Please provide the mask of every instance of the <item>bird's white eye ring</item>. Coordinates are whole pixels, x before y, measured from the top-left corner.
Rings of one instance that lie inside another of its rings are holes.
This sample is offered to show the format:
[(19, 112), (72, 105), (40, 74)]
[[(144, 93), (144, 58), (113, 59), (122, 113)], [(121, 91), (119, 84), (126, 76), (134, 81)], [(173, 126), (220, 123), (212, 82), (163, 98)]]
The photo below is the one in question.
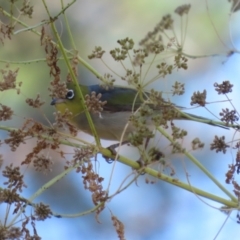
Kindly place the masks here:
[(68, 91), (66, 95), (66, 99), (71, 100), (74, 98), (74, 91), (72, 89), (68, 89)]

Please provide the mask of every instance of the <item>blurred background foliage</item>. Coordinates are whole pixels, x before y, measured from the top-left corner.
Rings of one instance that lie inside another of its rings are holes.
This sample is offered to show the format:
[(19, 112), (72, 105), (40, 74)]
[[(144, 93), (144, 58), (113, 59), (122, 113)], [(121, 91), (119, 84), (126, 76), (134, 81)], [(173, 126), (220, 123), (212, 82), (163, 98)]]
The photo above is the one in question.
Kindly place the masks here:
[[(136, 44), (157, 24), (164, 15), (171, 13), (175, 21), (175, 27), (177, 34), (181, 32), (179, 18), (173, 13), (175, 8), (182, 4), (191, 3), (191, 9), (188, 15), (188, 27), (184, 52), (194, 56), (219, 53), (223, 55), (216, 57), (194, 59), (189, 61), (189, 69), (185, 71), (177, 71), (149, 87), (168, 89), (174, 81), (185, 82), (186, 93), (182, 96), (173, 98), (178, 105), (190, 107), (190, 97), (194, 91), (207, 89), (210, 102), (224, 100), (214, 92), (213, 84), (228, 79), (238, 88), (239, 69), (238, 64), (239, 56), (234, 55), (230, 57), (226, 56), (228, 52), (232, 48), (229, 35), (230, 28), (235, 45), (239, 48), (239, 12), (235, 13), (230, 21), (229, 16), (231, 5), (225, 0), (211, 0), (207, 1), (195, 0), (190, 1), (158, 0), (119, 1), (103, 0), (79, 1), (75, 2), (66, 12), (73, 36), (80, 56), (86, 60), (102, 74), (107, 71), (101, 62), (96, 60), (89, 61), (87, 57), (95, 46), (102, 46), (107, 53), (104, 57), (105, 61), (114, 69), (121, 72), (121, 66), (112, 61), (109, 51), (117, 46), (117, 40), (127, 37), (132, 38)], [(127, 239), (135, 240), (154, 239), (213, 239), (226, 219), (226, 215), (206, 204), (219, 208), (219, 204), (200, 199), (195, 195), (160, 181), (152, 185), (145, 184), (145, 175), (138, 181), (112, 200), (100, 216), (101, 224), (97, 223), (93, 213), (80, 218), (66, 219), (52, 218), (37, 224), (38, 233), (44, 239), (118, 239), (111, 222), (109, 209), (123, 222)], [(40, 43), (40, 38), (31, 32), (25, 31), (14, 35), (11, 40), (7, 40), (1, 45), (0, 68), (4, 69), (9, 60), (11, 70), (19, 69), (18, 81), (22, 83), (21, 92), (18, 96), (15, 91), (11, 90), (0, 92), (0, 102), (13, 108), (15, 115), (11, 121), (1, 122), (1, 125), (20, 127), (26, 118), (32, 118), (49, 126), (47, 119), (52, 123), (54, 110), (50, 105), (50, 99), (48, 89), (50, 80), (49, 69), (44, 59), (45, 55), (44, 50)], [(83, 189), (81, 176), (73, 172), (63, 179), (41, 195), (35, 202), (41, 201), (50, 205), (53, 211), (61, 213), (74, 213), (89, 210), (92, 206), (90, 195)], [(224, 184), (226, 167), (230, 163), (232, 158), (230, 153), (223, 155), (210, 152), (208, 146), (215, 134), (228, 136), (230, 141), (234, 133), (196, 123), (182, 122), (181, 126), (191, 129), (189, 133), (189, 139), (193, 139), (196, 134), (207, 143), (204, 149), (196, 151), (195, 156)], [(62, 171), (64, 163), (54, 152), (49, 151), (54, 163), (52, 172), (45, 175), (34, 171), (30, 166), (26, 169), (25, 180), (27, 187), (22, 194), (27, 198), (54, 176)], [(211, 183), (205, 182), (206, 178), (181, 156), (169, 156), (177, 173), (177, 178), (186, 179), (185, 165), (190, 176), (191, 184), (217, 194), (219, 190)], [(18, 165), (34, 145), (34, 140), (30, 139), (15, 152), (11, 152), (9, 148), (3, 145), (0, 150), (5, 159), (2, 169), (11, 162)], [(34, 10), (32, 19), (21, 19), (32, 27), (48, 17), (41, 1), (32, 1)], [(229, 220), (222, 230), (218, 239), (239, 239), (236, 235), (239, 229), (233, 212), (233, 218)], [(129, 167), (117, 163), (112, 182), (112, 189), (116, 190), (129, 172)], [(84, 67), (79, 66), (79, 80), (87, 85), (100, 81)], [(64, 45), (68, 50), (71, 46), (61, 15), (56, 22), (57, 27)], [(24, 102), (26, 98), (35, 98), (38, 92), (45, 103), (40, 110), (33, 109)], [(60, 0), (45, 1), (52, 16), (56, 15), (61, 11)], [(111, 166), (100, 159), (100, 175), (109, 180)], [(219, 102), (209, 106), (217, 116), (224, 103)], [(198, 108), (189, 112), (213, 118), (211, 114), (204, 110)], [(63, 61), (60, 61), (62, 80), (66, 79), (67, 69)], [(136, 152), (127, 147), (122, 152), (136, 159)], [(0, 211), (1, 221), (4, 217), (6, 205), (2, 204)], [(10, 12), (8, 1), (4, 1), (0, 6)], [(7, 136), (6, 132), (0, 131), (1, 140)], [(3, 22), (7, 19), (0, 13), (0, 18)], [(18, 64), (22, 61), (32, 61), (28, 64)], [(234, 102), (236, 91), (231, 96)], [(0, 175), (1, 184), (5, 181)], [(124, 84), (118, 79), (117, 84)], [(72, 151), (64, 147), (64, 151)], [(108, 146), (109, 142), (102, 144)], [(14, 64), (10, 61), (19, 62)]]

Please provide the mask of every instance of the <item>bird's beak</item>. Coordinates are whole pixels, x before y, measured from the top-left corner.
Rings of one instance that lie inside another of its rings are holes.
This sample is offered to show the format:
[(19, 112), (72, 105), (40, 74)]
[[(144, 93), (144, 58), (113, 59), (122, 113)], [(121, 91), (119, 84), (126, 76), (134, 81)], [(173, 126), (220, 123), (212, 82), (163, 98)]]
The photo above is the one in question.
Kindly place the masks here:
[(53, 98), (50, 104), (50, 105), (54, 105), (65, 102), (65, 100), (60, 98)]

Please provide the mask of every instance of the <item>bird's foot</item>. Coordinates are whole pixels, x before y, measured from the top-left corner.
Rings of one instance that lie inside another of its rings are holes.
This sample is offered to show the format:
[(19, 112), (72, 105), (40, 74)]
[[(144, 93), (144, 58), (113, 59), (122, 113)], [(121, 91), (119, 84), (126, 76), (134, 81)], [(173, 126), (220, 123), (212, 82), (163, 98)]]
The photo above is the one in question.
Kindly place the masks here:
[(139, 164), (139, 170), (138, 170), (141, 175), (144, 175), (145, 174), (145, 170), (144, 169), (146, 165), (143, 159), (142, 158), (141, 156), (136, 162)]
[(113, 156), (114, 157), (110, 158), (106, 156), (103, 155), (103, 159), (104, 157), (107, 163), (111, 163), (116, 160), (116, 157), (115, 157), (117, 154), (116, 150), (114, 150), (120, 146), (124, 145), (128, 143), (128, 141), (123, 141), (123, 142), (115, 144), (113, 144), (106, 148), (111, 152), (111, 153)]

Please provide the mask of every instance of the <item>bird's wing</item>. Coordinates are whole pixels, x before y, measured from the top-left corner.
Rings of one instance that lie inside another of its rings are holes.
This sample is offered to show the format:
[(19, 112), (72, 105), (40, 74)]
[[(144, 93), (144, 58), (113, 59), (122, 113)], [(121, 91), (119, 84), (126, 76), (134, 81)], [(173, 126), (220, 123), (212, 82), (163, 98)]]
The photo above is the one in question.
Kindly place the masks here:
[(89, 91), (89, 92), (93, 92), (93, 90), (97, 94), (101, 93), (102, 95), (100, 100), (103, 101), (107, 101), (106, 105), (104, 105), (104, 110), (107, 111), (113, 112), (128, 111), (136, 110), (143, 102), (140, 98), (141, 97), (135, 96), (138, 94), (136, 90), (122, 87), (115, 87), (107, 90), (98, 85), (90, 85), (89, 87), (88, 85)]

